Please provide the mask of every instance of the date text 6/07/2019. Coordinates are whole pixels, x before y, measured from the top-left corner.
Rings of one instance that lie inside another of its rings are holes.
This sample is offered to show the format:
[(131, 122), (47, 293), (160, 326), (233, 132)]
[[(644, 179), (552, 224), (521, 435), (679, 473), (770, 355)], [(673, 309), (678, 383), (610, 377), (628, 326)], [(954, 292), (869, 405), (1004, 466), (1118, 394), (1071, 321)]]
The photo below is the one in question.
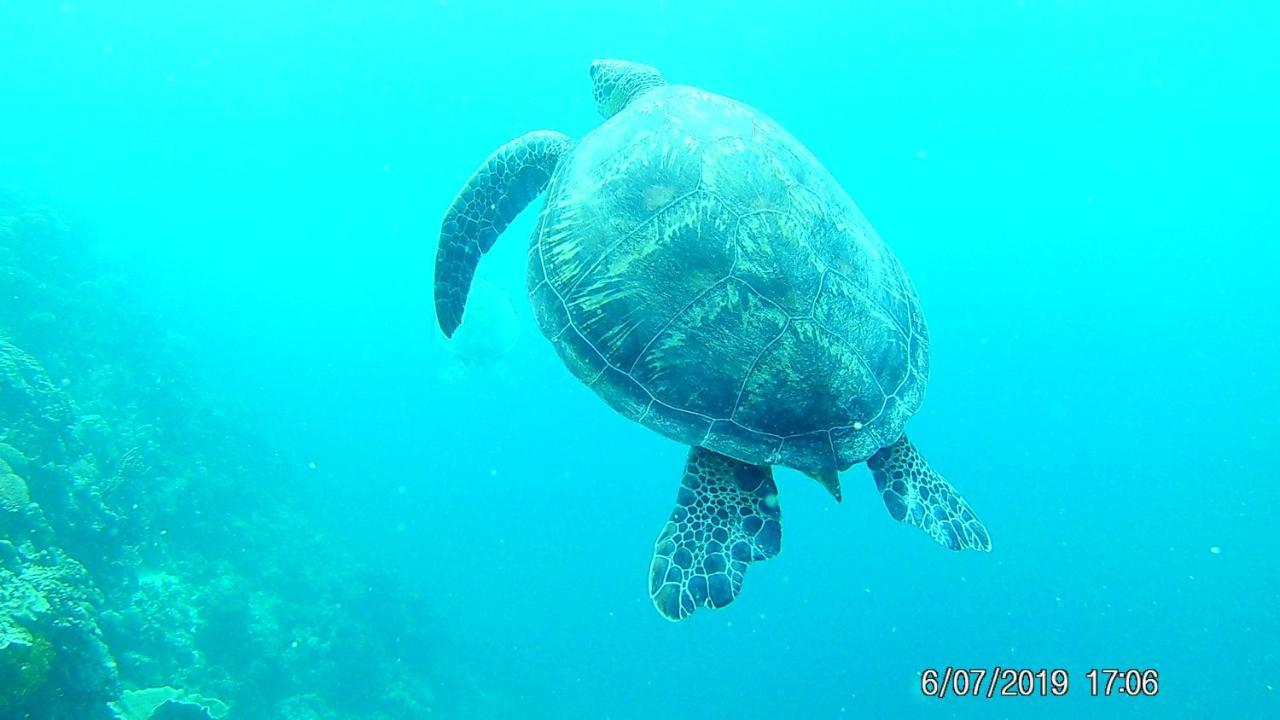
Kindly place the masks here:
[[(965, 697), (1059, 697), (1067, 695), (1072, 688), (1072, 674), (1063, 668), (962, 668), (948, 666), (940, 669), (929, 668), (920, 672), (920, 689), (923, 695), (940, 699), (950, 696)], [(1157, 669), (1092, 668), (1079, 675), (1089, 695), (1097, 697), (1121, 696), (1152, 697), (1159, 693), (1159, 674)]]

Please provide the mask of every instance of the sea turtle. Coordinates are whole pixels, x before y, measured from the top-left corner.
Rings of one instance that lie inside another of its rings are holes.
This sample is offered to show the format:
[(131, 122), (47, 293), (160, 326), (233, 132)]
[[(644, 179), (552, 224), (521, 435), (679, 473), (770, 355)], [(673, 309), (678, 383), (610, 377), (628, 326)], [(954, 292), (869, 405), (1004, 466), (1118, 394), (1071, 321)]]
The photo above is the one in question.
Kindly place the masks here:
[(844, 190), (812, 154), (777, 123), (749, 105), (693, 87), (668, 84), (656, 68), (626, 61), (598, 59), (589, 66), (596, 105), (605, 122), (577, 142), (556, 131), (532, 131), (500, 147), (475, 171), (451, 204), (443, 222), (435, 269), (435, 309), (445, 336), (458, 329), (476, 264), (516, 215), (545, 189), (548, 194), (529, 245), (527, 285), (537, 322), (571, 372), (619, 413), (691, 448), (673, 513), (655, 543), (649, 576), (651, 598), (662, 616), (678, 621), (701, 607), (724, 607), (738, 595), (748, 563), (776, 556), (781, 544), (780, 514), (771, 465), (789, 466), (814, 478), (840, 500), (838, 472), (865, 460), (893, 518), (920, 527), (946, 548), (990, 550), (989, 534), (959, 493), (925, 461), (904, 434), (904, 425), (921, 404), (928, 373), (928, 337), (916, 294), (902, 267)]

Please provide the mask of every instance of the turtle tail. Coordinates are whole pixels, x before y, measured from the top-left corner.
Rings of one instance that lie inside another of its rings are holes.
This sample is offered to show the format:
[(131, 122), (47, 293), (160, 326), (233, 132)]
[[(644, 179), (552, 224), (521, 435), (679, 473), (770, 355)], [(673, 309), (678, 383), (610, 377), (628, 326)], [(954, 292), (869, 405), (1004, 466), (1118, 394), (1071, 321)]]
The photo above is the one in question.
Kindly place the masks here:
[(491, 248), (496, 239), (525, 207), (545, 189), (559, 160), (574, 142), (567, 136), (556, 131), (534, 131), (521, 136), (495, 150), (471, 176), (450, 205), (443, 221), (436, 260), (434, 298), (438, 322), (445, 335), (451, 337), (461, 322), (469, 289), (480, 257)]

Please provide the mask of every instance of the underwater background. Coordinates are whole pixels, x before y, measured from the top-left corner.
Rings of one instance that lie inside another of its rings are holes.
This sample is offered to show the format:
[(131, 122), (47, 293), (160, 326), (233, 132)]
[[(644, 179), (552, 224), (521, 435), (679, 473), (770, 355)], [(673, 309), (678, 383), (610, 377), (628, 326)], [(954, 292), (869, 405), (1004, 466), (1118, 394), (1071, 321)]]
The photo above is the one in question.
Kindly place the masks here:
[[(1280, 467), (1276, 197), (1280, 6), (1270, 2), (616, 2), (0, 1), (0, 718), (218, 718), (279, 720), (481, 718), (1280, 718)], [(598, 56), (656, 64), (667, 77), (746, 101), (781, 122), (825, 163), (902, 260), (920, 294), (932, 335), (932, 384), (910, 432), (986, 522), (993, 553), (951, 553), (888, 516), (865, 468), (845, 472), (843, 503), (793, 470), (777, 471), (787, 531), (782, 555), (755, 567), (730, 607), (668, 624), (646, 597), (651, 543), (671, 509), (686, 450), (615, 414), (566, 371), (535, 327), (522, 285), (535, 202), (480, 264), (489, 333), (446, 347), (431, 311), (431, 276), (440, 219), (458, 187), (493, 147), (530, 129), (555, 128), (578, 138), (598, 124), (586, 68)], [(920, 671), (946, 667), (1068, 668), (1072, 688), (1059, 698), (923, 698)], [(1158, 668), (1157, 697), (1090, 697), (1089, 668)]]

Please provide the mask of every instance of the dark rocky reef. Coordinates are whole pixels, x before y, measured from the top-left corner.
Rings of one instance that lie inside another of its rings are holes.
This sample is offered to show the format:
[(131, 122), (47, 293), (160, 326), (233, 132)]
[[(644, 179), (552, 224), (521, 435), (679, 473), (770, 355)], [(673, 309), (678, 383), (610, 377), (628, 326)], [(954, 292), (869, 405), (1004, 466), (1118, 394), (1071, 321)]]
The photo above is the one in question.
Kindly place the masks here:
[(228, 706), (225, 718), (311, 719), (357, 717), (373, 720), (469, 716), (467, 707), (443, 707), (436, 699), (441, 689), (453, 699), (482, 694), (491, 706), (494, 689), (446, 674), (449, 658), (437, 656), (413, 598), (426, 590), (350, 555), (296, 509), (289, 488), (300, 488), (304, 464), (246, 434), (241, 411), (206, 396), (171, 330), (149, 313), (124, 280), (95, 263), (87, 243), (50, 212), (0, 193), (0, 717), (143, 720), (139, 717), (198, 717), (208, 711), (175, 700), (159, 705), (121, 702), (172, 689)]

